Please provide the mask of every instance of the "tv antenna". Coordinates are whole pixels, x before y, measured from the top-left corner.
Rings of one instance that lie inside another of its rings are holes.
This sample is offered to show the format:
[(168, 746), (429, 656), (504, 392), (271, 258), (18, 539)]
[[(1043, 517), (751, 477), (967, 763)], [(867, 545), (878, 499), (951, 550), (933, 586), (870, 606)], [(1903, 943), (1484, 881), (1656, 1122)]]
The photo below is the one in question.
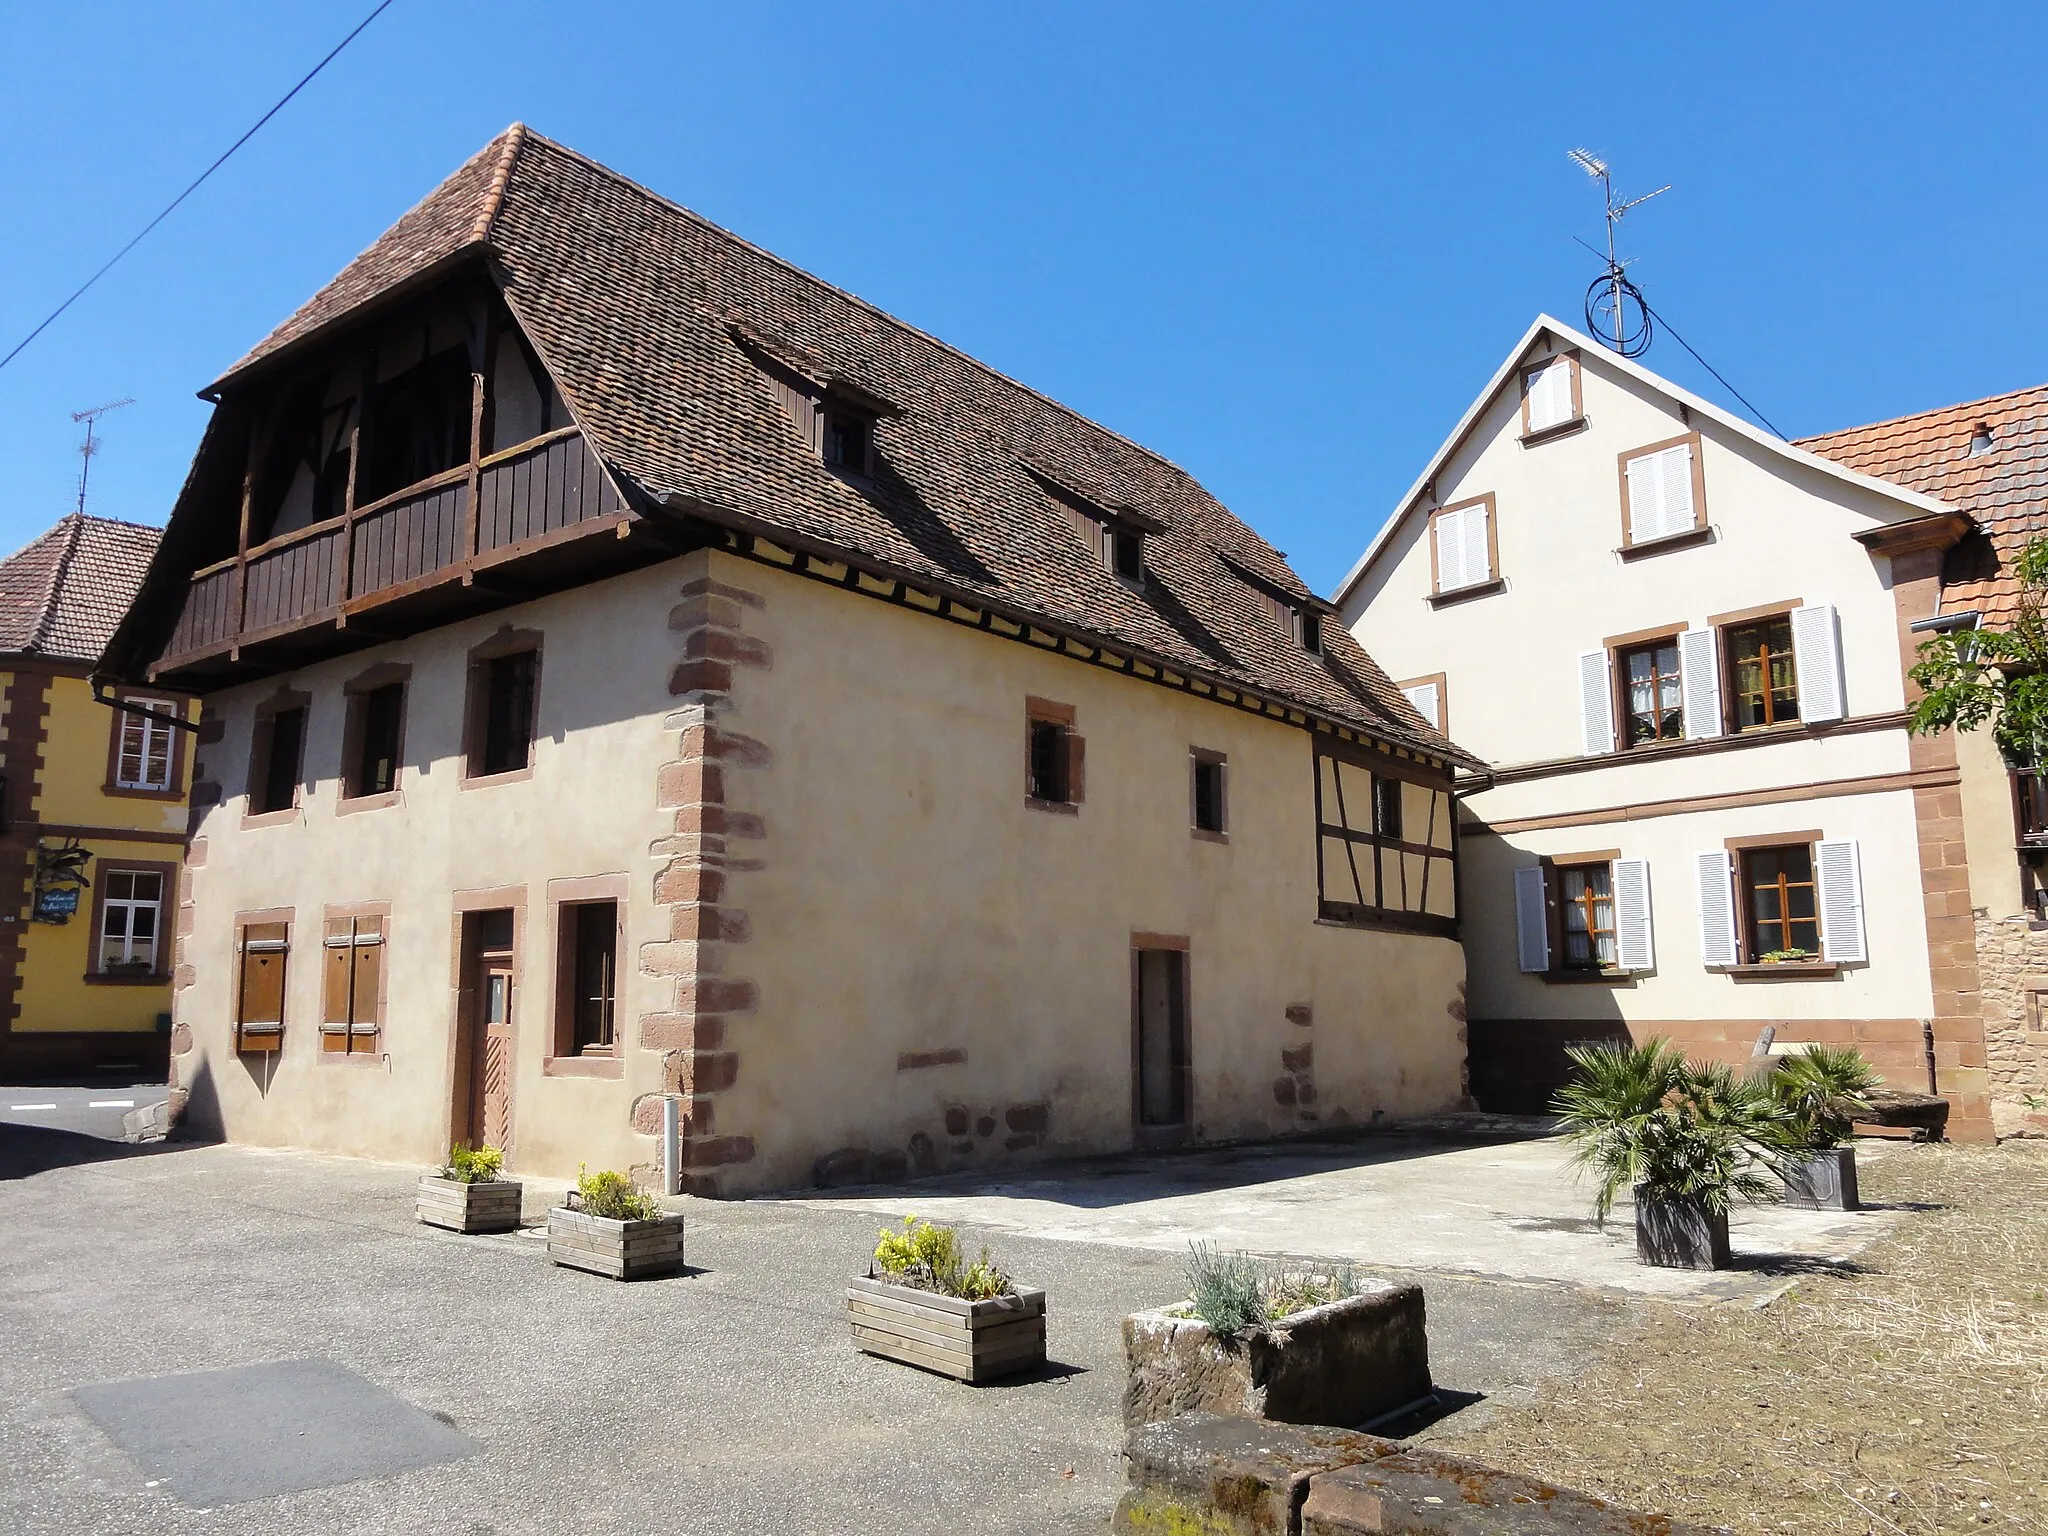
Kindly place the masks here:
[(1569, 158), (1602, 186), (1605, 208), (1606, 236), (1606, 272), (1589, 286), (1585, 301), (1585, 316), (1590, 333), (1600, 342), (1625, 357), (1636, 357), (1648, 350), (1651, 338), (1650, 317), (1641, 295), (1625, 275), (1627, 263), (1617, 258), (1615, 229), (1627, 212), (1672, 189), (1669, 184), (1636, 198), (1617, 203), (1608, 164), (1582, 147), (1568, 151)]
[(85, 438), (79, 449), (82, 460), (76, 512), (82, 517), (85, 512), (88, 480), (91, 460), (101, 445), (95, 435), (96, 421), (103, 415), (135, 403), (131, 397), (71, 413), (74, 423), (83, 422), (86, 426)]

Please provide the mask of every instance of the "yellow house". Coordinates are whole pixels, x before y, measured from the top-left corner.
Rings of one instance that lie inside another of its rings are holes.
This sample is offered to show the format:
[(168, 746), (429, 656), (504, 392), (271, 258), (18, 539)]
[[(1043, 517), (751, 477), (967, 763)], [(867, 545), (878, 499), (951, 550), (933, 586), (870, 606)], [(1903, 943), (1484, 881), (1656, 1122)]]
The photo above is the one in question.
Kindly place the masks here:
[(138, 589), (160, 535), (154, 528), (74, 514), (0, 564), (0, 819), (0, 1079), (17, 1080), (97, 1069), (160, 1075), (167, 1067), (171, 999), (166, 915), (172, 908), (184, 845), (190, 733), (167, 722), (188, 716), (188, 701), (174, 691), (117, 689), (96, 697), (91, 668)]

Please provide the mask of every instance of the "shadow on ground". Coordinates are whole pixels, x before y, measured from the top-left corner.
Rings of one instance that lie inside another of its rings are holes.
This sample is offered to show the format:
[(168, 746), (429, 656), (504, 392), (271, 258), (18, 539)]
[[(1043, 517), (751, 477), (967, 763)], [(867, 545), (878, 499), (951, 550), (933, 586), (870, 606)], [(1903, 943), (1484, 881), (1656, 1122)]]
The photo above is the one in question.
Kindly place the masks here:
[(113, 1141), (87, 1133), (52, 1128), (0, 1123), (0, 1181), (30, 1177), (67, 1167), (124, 1160), (186, 1150), (201, 1143), (194, 1141), (170, 1141), (136, 1144)]

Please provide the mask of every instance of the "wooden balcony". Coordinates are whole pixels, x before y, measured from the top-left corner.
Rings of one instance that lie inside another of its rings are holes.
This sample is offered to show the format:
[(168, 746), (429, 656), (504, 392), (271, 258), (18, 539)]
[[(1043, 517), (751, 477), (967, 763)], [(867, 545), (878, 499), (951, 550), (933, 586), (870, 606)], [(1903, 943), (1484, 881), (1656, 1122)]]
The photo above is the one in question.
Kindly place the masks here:
[(579, 431), (572, 426), (453, 469), (337, 518), (287, 534), (192, 574), (182, 609), (151, 675), (199, 684), (268, 672), (424, 628), (674, 553), (674, 546), (626, 537), (639, 524)]

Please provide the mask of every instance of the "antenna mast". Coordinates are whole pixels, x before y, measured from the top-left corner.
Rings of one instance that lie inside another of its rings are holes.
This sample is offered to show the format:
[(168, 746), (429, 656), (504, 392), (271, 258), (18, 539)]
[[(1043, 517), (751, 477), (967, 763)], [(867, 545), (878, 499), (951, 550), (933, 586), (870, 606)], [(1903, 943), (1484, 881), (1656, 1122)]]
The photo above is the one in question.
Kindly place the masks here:
[(98, 418), (108, 413), (135, 403), (131, 397), (72, 413), (73, 423), (84, 422), (86, 426), (85, 438), (79, 449), (82, 460), (76, 512), (82, 517), (85, 512), (90, 463), (100, 445), (95, 436), (95, 429)]
[[(1626, 357), (1640, 356), (1650, 345), (1651, 331), (1648, 314), (1638, 290), (1625, 278), (1626, 263), (1617, 256), (1616, 227), (1629, 211), (1672, 189), (1670, 184), (1633, 199), (1617, 204), (1608, 164), (1582, 147), (1568, 151), (1569, 158), (1602, 186), (1606, 232), (1606, 272), (1589, 286), (1584, 309), (1589, 329), (1598, 341)], [(1632, 302), (1636, 314), (1632, 320), (1627, 311)]]

